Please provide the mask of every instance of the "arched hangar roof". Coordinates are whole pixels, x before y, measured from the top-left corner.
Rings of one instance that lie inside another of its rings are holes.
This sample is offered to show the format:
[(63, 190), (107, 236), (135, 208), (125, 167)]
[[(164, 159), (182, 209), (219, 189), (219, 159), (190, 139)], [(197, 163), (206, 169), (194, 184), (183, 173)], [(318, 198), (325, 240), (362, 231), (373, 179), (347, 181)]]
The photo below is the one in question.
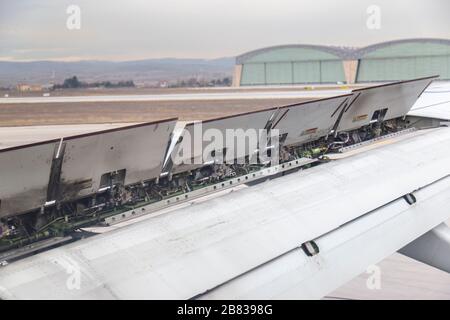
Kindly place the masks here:
[[(236, 64), (240, 64), (256, 62), (274, 62), (293, 61), (328, 60), (334, 60), (338, 59), (345, 60), (355, 60), (364, 58), (368, 58), (405, 56), (442, 55), (450, 55), (450, 39), (424, 38), (414, 38), (412, 39), (406, 39), (383, 42), (360, 48), (332, 46), (301, 44), (295, 44), (274, 46), (262, 48), (245, 53), (236, 57)], [(422, 44), (428, 44), (426, 47)]]
[[(354, 54), (360, 59), (366, 57), (371, 57), (375, 58), (380, 57), (397, 57), (431, 55), (446, 55), (450, 54), (450, 39), (423, 38), (415, 38), (411, 39), (406, 39), (383, 42), (361, 48)], [(425, 47), (424, 44), (428, 44)]]
[(236, 64), (240, 64), (256, 62), (271, 62), (294, 61), (323, 60), (349, 59), (353, 58), (354, 48), (329, 46), (301, 44), (293, 44), (291, 45), (287, 45), (273, 46), (259, 49), (245, 53), (236, 57)]

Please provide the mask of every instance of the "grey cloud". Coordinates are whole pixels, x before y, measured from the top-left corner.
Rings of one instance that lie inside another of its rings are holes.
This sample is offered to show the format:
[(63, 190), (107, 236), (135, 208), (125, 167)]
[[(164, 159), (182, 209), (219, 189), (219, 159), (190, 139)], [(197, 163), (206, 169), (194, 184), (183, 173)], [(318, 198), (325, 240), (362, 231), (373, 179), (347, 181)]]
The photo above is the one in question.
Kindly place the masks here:
[[(0, 57), (11, 57), (18, 60), (75, 58), (84, 59), (110, 59), (121, 60), (164, 57), (193, 57), (210, 58), (236, 55), (259, 47), (290, 43), (306, 43), (360, 46), (381, 41), (403, 38), (422, 37), (450, 38), (450, 23), (446, 15), (450, 10), (450, 3), (445, 0), (428, 1), (424, 0), (343, 0), (339, 1), (325, 0), (308, 1), (290, 0), (118, 0), (64, 0), (60, 1), (40, 0), (0, 1)], [(82, 29), (78, 31), (68, 31), (65, 26), (67, 15), (65, 11), (69, 4), (78, 4), (82, 11)], [(372, 4), (379, 5), (382, 11), (381, 30), (366, 29), (367, 7)]]

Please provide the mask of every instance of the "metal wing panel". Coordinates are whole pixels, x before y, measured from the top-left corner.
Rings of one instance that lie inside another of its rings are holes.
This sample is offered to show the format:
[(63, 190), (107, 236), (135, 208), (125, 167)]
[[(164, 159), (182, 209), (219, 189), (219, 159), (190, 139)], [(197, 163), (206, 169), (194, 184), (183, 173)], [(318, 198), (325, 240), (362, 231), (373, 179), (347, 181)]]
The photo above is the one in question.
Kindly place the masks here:
[(0, 152), (0, 217), (3, 217), (28, 211), (44, 205), (47, 199), (47, 190), (55, 147), (59, 143), (55, 141), (50, 142), (2, 150)]
[(353, 90), (354, 102), (348, 107), (343, 115), (338, 127), (338, 131), (349, 131), (369, 124), (376, 111), (387, 108), (387, 112), (383, 120), (387, 120), (405, 116), (410, 110), (423, 91), (427, 88), (435, 77), (430, 77), (421, 79), (400, 82), (389, 84)]
[(125, 169), (124, 185), (126, 185), (159, 177), (172, 130), (175, 125), (175, 118), (170, 120), (114, 129), (103, 132), (65, 138), (65, 150), (61, 173), (60, 193), (63, 200), (81, 197), (98, 191), (101, 186), (101, 178), (103, 174)]
[(345, 95), (308, 102), (297, 105), (288, 106), (280, 108), (280, 112), (277, 120), (275, 120), (273, 128), (280, 130), (280, 135), (287, 134), (284, 145), (295, 145), (305, 143), (319, 138), (325, 136), (330, 133), (338, 118), (340, 113), (339, 107), (344, 105), (342, 104), (353, 95)]
[(416, 192), (417, 204), (410, 206), (401, 198), (388, 204), (325, 235), (314, 240), (320, 250), (318, 255), (311, 257), (307, 257), (301, 248), (297, 248), (235, 279), (200, 296), (201, 299), (319, 299), (366, 271), (367, 267), (376, 263), (389, 256), (443, 221), (447, 220), (450, 216), (450, 212), (446, 208), (450, 198), (450, 176), (442, 180)]
[(410, 116), (415, 116), (425, 118), (431, 118), (446, 121), (450, 121), (450, 102), (446, 102), (441, 104), (432, 106), (426, 106), (422, 108), (413, 109), (407, 114)]
[[(268, 121), (273, 114), (276, 108), (233, 116), (201, 122), (202, 132), (203, 134), (211, 129), (215, 129), (221, 132), (221, 133), (224, 138), (221, 142), (209, 141), (204, 140), (195, 135), (194, 124), (187, 124), (182, 135), (183, 136), (183, 140), (191, 138), (190, 148), (192, 153), (191, 154), (187, 154), (180, 152), (181, 143), (173, 149), (172, 158), (176, 159), (178, 164), (173, 166), (172, 173), (177, 173), (194, 169), (202, 166), (202, 162), (203, 150), (212, 144), (214, 150), (221, 150), (221, 145), (226, 146), (226, 130), (229, 129), (234, 130), (241, 129), (245, 131), (252, 129), (259, 131), (260, 129), (264, 129)], [(245, 156), (248, 156), (251, 151), (246, 148)]]
[(449, 99), (450, 87), (450, 82), (438, 82), (432, 84), (421, 96), (414, 105), (408, 115), (422, 117), (432, 118), (449, 121), (450, 119), (450, 103)]
[[(341, 161), (337, 161), (288, 175), (216, 198), (191, 205), (166, 214), (152, 217), (143, 221), (15, 262), (3, 268), (0, 274), (0, 282), (4, 289), (0, 294), (3, 298), (57, 298), (62, 299), (111, 296), (120, 299), (143, 298), (169, 298), (184, 299), (194, 297), (250, 271), (299, 246), (306, 241), (317, 238), (339, 228), (343, 225), (408, 193), (421, 188), (450, 174), (448, 163), (450, 150), (441, 146), (450, 143), (450, 128), (440, 128), (395, 144), (382, 147)], [(67, 289), (67, 265), (80, 271), (81, 285), (79, 290)]]

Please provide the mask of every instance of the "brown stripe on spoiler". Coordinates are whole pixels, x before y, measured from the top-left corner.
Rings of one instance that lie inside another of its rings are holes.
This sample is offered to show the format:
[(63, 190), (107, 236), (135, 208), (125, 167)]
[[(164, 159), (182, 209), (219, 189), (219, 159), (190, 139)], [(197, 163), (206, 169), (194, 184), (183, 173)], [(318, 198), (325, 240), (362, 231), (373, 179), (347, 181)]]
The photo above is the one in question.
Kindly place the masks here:
[(166, 119), (149, 122), (142, 123), (115, 128), (105, 130), (89, 132), (85, 134), (76, 135), (72, 136), (58, 138), (56, 139), (46, 140), (28, 144), (16, 146), (0, 149), (0, 153), (10, 151), (31, 147), (50, 143), (59, 142), (61, 138), (65, 141), (74, 139), (101, 134), (118, 131), (126, 130), (134, 128), (146, 126), (156, 124), (169, 122), (178, 120), (178, 118), (168, 118)]
[(439, 78), (439, 75), (435, 75), (431, 76), (419, 78), (407, 80), (399, 81), (392, 82), (379, 85), (371, 86), (366, 87), (362, 88), (353, 89), (352, 92), (356, 92), (368, 90), (377, 88), (384, 87), (401, 84), (424, 80), (428, 79), (433, 80)]

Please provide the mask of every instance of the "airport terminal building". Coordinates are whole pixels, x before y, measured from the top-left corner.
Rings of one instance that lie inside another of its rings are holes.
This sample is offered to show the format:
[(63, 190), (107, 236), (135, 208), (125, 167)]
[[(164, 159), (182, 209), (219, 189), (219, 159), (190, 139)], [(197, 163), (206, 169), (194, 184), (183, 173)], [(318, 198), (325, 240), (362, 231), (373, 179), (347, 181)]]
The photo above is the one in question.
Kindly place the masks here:
[(279, 85), (345, 83), (349, 84), (369, 82), (380, 82), (402, 80), (437, 75), (443, 80), (450, 80), (450, 40), (440, 39), (407, 39), (380, 43), (361, 48), (341, 47), (313, 45), (287, 45), (263, 48), (237, 56), (233, 79), (233, 86)]

